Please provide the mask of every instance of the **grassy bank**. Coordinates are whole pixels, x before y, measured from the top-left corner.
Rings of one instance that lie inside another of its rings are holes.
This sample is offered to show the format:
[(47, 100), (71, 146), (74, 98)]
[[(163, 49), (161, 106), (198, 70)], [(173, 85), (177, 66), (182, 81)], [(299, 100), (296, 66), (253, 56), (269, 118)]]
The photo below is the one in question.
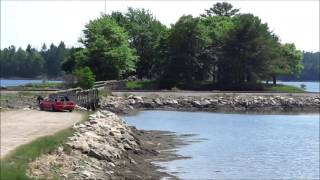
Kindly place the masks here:
[(20, 108), (32, 107), (36, 108), (37, 106), (36, 100), (38, 96), (46, 97), (49, 94), (46, 92), (28, 92), (20, 91), (22, 92), (12, 93), (1, 93), (0, 99), (0, 103), (2, 108), (11, 108), (9, 109), (15, 108), (19, 109)]
[(44, 82), (40, 83), (31, 83), (24, 85), (22, 85), (18, 87), (19, 89), (30, 90), (40, 90), (57, 89), (62, 89), (64, 88), (64, 84), (62, 83), (47, 82)]
[[(65, 146), (65, 142), (69, 139), (67, 138), (73, 135), (74, 130), (70, 127), (70, 128), (57, 132), (56, 134), (39, 138), (27, 144), (20, 146), (13, 151), (2, 159), (1, 160), (1, 174), (0, 179), (7, 180), (26, 180), (31, 179), (26, 175), (27, 167), (28, 169), (28, 164), (34, 160), (38, 157), (43, 154), (49, 153), (53, 151), (60, 146)], [(88, 117), (89, 113), (87, 112), (83, 114), (81, 122), (86, 121)]]
[(127, 84), (127, 89), (130, 90), (148, 90), (157, 89), (156, 83), (153, 81), (128, 81)]
[(298, 87), (287, 85), (269, 85), (271, 86), (266, 86), (265, 89), (267, 91), (285, 92), (292, 93), (298, 93), (305, 92), (304, 89)]
[[(166, 89), (175, 91), (175, 89), (187, 90), (202, 91), (210, 91), (214, 90), (221, 91), (258, 91), (256, 92), (263, 91), (269, 91), (280, 92), (295, 93), (304, 92), (304, 89), (297, 87), (288, 85), (284, 85), (280, 84), (278, 85), (259, 83), (254, 83), (232, 84), (221, 84), (213, 83), (210, 81), (205, 81), (201, 82), (195, 82), (188, 84), (184, 84), (176, 86), (172, 88)], [(127, 89), (130, 90), (162, 90), (158, 87), (162, 87), (155, 81), (150, 81), (146, 80), (148, 81), (128, 81), (127, 84)]]

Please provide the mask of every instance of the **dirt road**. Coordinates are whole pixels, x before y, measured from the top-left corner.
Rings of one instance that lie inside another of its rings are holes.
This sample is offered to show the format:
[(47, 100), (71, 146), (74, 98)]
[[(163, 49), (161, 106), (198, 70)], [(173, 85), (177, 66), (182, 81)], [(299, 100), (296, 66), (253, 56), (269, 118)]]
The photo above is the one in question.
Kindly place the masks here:
[(8, 153), (20, 145), (27, 143), (39, 137), (53, 134), (63, 129), (67, 128), (71, 126), (75, 123), (81, 120), (83, 114), (76, 112), (71, 113), (67, 112), (51, 112), (32, 110), (22, 111), (24, 110), (19, 110), (15, 111), (9, 111), (1, 112), (1, 158)]

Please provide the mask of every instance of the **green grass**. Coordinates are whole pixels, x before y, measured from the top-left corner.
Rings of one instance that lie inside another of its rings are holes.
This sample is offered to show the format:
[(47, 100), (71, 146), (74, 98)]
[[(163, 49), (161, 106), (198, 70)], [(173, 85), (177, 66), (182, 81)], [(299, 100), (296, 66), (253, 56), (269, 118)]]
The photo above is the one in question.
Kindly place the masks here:
[(62, 83), (45, 82), (44, 82), (40, 83), (31, 83), (24, 85), (18, 87), (20, 88), (30, 90), (45, 89), (43, 90), (50, 89), (60, 89), (64, 87), (64, 84)]
[(99, 90), (99, 97), (101, 98), (102, 97), (106, 97), (110, 95), (111, 95), (111, 91), (106, 89), (103, 89)]
[(155, 82), (153, 81), (128, 81), (127, 84), (127, 89), (132, 90), (146, 90), (155, 89)]
[(296, 93), (305, 92), (304, 89), (298, 87), (287, 85), (270, 85), (266, 87), (265, 86), (266, 91), (274, 91), (281, 92)]
[[(65, 143), (68, 139), (73, 134), (74, 130), (70, 126), (70, 128), (57, 132), (56, 134), (39, 138), (27, 144), (20, 146), (13, 151), (2, 159), (1, 160), (1, 180), (26, 180), (31, 179), (25, 174), (28, 168), (28, 164), (34, 160), (41, 155), (52, 152), (59, 146), (66, 146)], [(89, 113), (85, 113), (82, 118), (81, 122), (85, 121), (88, 117)]]
[(16, 100), (18, 101), (22, 99), (20, 98), (27, 97), (33, 97), (42, 96), (44, 97), (48, 95), (48, 93), (46, 92), (40, 92), (42, 93), (36, 92), (28, 92), (20, 91), (22, 92), (15, 93), (1, 94), (0, 99), (0, 101), (12, 100), (11, 101)]

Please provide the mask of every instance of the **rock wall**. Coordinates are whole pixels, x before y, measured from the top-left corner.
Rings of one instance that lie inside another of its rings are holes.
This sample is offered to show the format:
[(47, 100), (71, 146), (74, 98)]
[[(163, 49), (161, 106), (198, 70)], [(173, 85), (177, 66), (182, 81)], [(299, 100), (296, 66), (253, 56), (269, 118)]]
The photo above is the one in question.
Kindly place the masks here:
[(118, 97), (116, 96), (110, 96), (101, 102), (101, 108), (107, 110), (117, 113), (122, 113), (124, 114), (131, 113), (137, 110), (148, 110), (152, 109), (169, 110), (199, 111), (229, 111), (233, 112), (244, 111), (267, 111), (271, 112), (286, 111), (306, 111), (319, 112), (320, 102), (320, 96), (269, 96), (245, 95), (239, 96), (229, 95), (225, 95), (206, 97), (179, 96), (169, 97), (147, 96), (146, 97), (131, 95)]

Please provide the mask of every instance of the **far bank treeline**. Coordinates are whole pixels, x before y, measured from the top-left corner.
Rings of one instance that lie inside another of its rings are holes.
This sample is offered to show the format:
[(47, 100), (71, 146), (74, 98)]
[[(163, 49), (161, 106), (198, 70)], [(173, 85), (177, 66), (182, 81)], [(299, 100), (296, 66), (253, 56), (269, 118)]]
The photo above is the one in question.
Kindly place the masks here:
[[(223, 85), (228, 84), (254, 84), (264, 80), (276, 82), (277, 78), (289, 78), (298, 77), (302, 80), (319, 80), (319, 53), (304, 53), (304, 60), (302, 51), (297, 50), (294, 44), (281, 44), (279, 37), (271, 31), (266, 23), (262, 23), (259, 17), (249, 14), (242, 14), (230, 4), (225, 2), (215, 4), (204, 12), (200, 17), (194, 17), (190, 15), (183, 16), (169, 28), (164, 25), (153, 16), (151, 12), (143, 9), (135, 9), (129, 8), (126, 13), (114, 12), (109, 15), (103, 15), (99, 18), (89, 22), (83, 31), (84, 35), (80, 40), (84, 47), (67, 49), (61, 44), (57, 47), (44, 48), (39, 52), (29, 46), (25, 51), (21, 49), (15, 50), (12, 46), (1, 51), (1, 67), (6, 70), (1, 72), (2, 77), (18, 76), (33, 77), (45, 74), (49, 77), (59, 76), (63, 74), (60, 68), (67, 74), (72, 74), (79, 80), (84, 82), (84, 86), (90, 87), (93, 80), (123, 79), (133, 75), (142, 78), (153, 80), (159, 84), (161, 88), (181, 87), (186, 88), (199, 85), (199, 82), (210, 82)], [(28, 67), (27, 73), (23, 71), (23, 67)], [(57, 50), (63, 49), (63, 53)]]

